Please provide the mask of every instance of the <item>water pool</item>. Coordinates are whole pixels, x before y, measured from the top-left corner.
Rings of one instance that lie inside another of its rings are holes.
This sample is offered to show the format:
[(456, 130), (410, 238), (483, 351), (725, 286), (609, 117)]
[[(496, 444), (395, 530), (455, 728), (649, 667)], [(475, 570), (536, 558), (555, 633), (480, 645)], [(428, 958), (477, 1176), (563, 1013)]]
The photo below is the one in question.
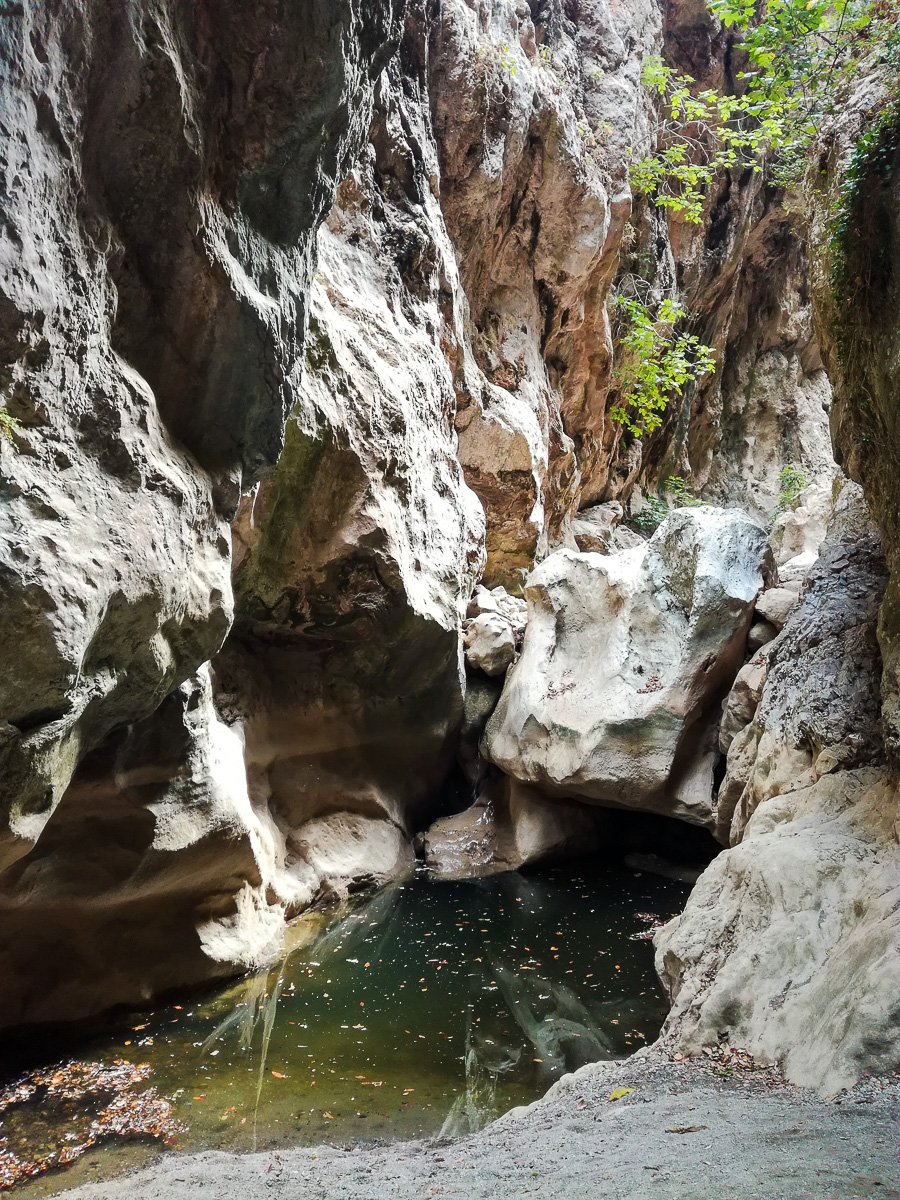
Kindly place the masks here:
[[(290, 927), (291, 948), (278, 966), (198, 997), (108, 1023), (71, 1046), (70, 1057), (80, 1064), (126, 1064), (122, 1108), (147, 1096), (147, 1086), (171, 1100), (179, 1148), (247, 1151), (321, 1142), (338, 1143), (469, 1132), (514, 1105), (536, 1100), (559, 1075), (592, 1060), (624, 1057), (655, 1038), (667, 1009), (653, 970), (649, 925), (682, 909), (688, 886), (631, 870), (581, 863), (530, 874), (510, 873), (473, 881), (440, 881), (421, 871), (408, 881), (334, 910), (307, 913)], [(52, 1154), (59, 1145), (79, 1146), (84, 1129), (110, 1099), (110, 1088), (102, 1079), (91, 1092), (54, 1099), (43, 1086), (0, 1114), (0, 1146), (22, 1161)], [(65, 1174), (57, 1170), (14, 1187), (14, 1197), (37, 1197), (136, 1167), (161, 1151), (158, 1139), (110, 1134), (81, 1154)], [(59, 1046), (43, 1038), (20, 1047), (32, 1063), (52, 1063)]]

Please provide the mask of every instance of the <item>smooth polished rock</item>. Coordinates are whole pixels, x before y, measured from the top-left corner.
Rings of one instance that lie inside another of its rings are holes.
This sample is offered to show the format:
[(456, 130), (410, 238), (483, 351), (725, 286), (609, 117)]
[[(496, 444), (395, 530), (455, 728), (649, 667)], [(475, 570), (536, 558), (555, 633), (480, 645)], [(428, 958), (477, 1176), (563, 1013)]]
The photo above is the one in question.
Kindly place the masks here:
[(532, 572), (525, 589), (530, 614), (522, 655), (508, 675), (504, 691), (485, 732), (484, 754), (507, 774), (558, 796), (582, 797), (600, 803), (677, 815), (705, 824), (710, 818), (711, 795), (702, 816), (696, 804), (679, 802), (676, 784), (703, 742), (700, 718), (719, 700), (741, 665), (753, 604), (762, 583), (768, 553), (763, 528), (740, 513), (704, 507), (674, 511), (646, 544), (610, 557), (559, 550)]

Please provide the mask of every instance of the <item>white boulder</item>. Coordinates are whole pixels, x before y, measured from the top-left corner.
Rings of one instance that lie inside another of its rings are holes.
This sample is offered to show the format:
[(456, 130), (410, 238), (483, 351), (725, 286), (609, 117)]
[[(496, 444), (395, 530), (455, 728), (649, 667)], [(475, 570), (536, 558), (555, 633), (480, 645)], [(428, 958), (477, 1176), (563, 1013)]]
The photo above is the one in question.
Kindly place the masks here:
[(767, 590), (758, 599), (756, 605), (756, 616), (768, 622), (780, 631), (784, 626), (790, 614), (797, 602), (800, 588), (796, 587), (774, 587)]
[(482, 752), (508, 775), (558, 796), (583, 797), (599, 803), (665, 813), (703, 824), (711, 822), (711, 800), (698, 806), (693, 784), (689, 804), (677, 799), (683, 783), (698, 778), (698, 759), (708, 758), (708, 732), (699, 720), (730, 685), (743, 659), (748, 627), (767, 555), (765, 531), (742, 513), (704, 507), (674, 510), (647, 543), (611, 556), (560, 550), (544, 561), (528, 578), (525, 593), (530, 614), (521, 658), (508, 674), (503, 694), (486, 730)]

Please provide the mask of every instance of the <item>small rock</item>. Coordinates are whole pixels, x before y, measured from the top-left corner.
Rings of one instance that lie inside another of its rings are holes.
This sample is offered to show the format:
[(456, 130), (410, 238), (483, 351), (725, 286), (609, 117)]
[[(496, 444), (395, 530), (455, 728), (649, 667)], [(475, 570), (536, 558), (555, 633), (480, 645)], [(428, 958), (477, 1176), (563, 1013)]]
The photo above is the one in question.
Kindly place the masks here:
[(800, 588), (778, 587), (773, 587), (762, 593), (756, 604), (756, 615), (769, 622), (779, 631), (783, 628), (791, 611), (797, 603)]
[(465, 634), (466, 657), (469, 664), (484, 671), (488, 676), (496, 676), (504, 673), (515, 658), (516, 642), (514, 631), (510, 622), (498, 613), (485, 612), (469, 620)]
[(757, 650), (771, 642), (778, 634), (778, 629), (770, 622), (766, 620), (758, 620), (752, 625), (748, 635), (747, 646), (749, 653), (755, 654)]

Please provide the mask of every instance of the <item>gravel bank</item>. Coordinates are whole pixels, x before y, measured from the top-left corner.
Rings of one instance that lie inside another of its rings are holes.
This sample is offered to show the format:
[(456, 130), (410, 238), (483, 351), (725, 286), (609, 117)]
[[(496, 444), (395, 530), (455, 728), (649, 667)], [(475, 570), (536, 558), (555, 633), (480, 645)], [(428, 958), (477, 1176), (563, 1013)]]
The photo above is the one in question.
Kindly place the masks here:
[[(323, 1147), (243, 1156), (214, 1153), (170, 1156), (135, 1176), (64, 1192), (67, 1200), (286, 1200), (515, 1200), (754, 1200), (847, 1200), (858, 1197), (900, 1198), (898, 1159), (899, 1080), (872, 1080), (829, 1103), (757, 1072), (718, 1076), (704, 1066), (668, 1062), (649, 1050), (624, 1064), (595, 1064), (563, 1079), (541, 1102), (509, 1113), (478, 1134), (453, 1143), (399, 1143), (388, 1146)], [(635, 1090), (612, 1101), (609, 1094), (621, 1086)]]

